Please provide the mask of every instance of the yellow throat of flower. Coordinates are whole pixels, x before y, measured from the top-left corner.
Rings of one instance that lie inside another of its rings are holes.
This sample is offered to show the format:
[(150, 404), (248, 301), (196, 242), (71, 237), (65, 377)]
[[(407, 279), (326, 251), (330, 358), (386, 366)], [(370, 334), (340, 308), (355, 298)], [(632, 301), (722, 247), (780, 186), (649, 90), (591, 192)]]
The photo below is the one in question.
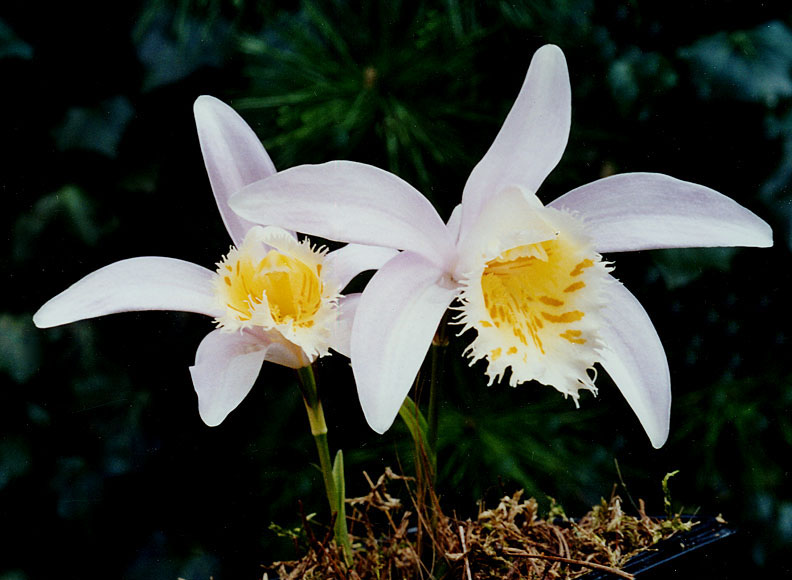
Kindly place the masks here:
[[(588, 258), (576, 262), (569, 252), (565, 252), (560, 240), (552, 240), (537, 244), (513, 248), (498, 258), (488, 262), (481, 277), (481, 281), (484, 303), (491, 320), (481, 320), (483, 327), (491, 324), (511, 335), (524, 347), (531, 345), (542, 354), (546, 354), (543, 338), (547, 341), (547, 335), (555, 335), (576, 344), (585, 344), (586, 339), (582, 337), (582, 330), (574, 327), (586, 314), (575, 305), (574, 294), (585, 288), (586, 283), (580, 278), (585, 269), (593, 266), (594, 262)], [(499, 353), (490, 353), (492, 358), (497, 358)]]
[(290, 323), (296, 326), (309, 327), (314, 325), (313, 318), (320, 308), (322, 295), (321, 263), (313, 269), (297, 258), (280, 253), (275, 250), (271, 250), (261, 259), (238, 252), (229, 255), (219, 267), (218, 273), (226, 287), (224, 294), (225, 305), (241, 323), (252, 320), (257, 309), (265, 301), (274, 325)]
[(571, 216), (552, 216), (559, 221), (558, 236), (547, 241), (510, 248), (484, 263), (479, 275), (469, 278), (462, 296), (462, 322), (466, 329), (474, 327), (478, 335), (466, 352), (474, 361), (486, 357), (490, 382), (503, 377), (507, 369), (511, 368), (510, 384), (514, 385), (530, 380), (538, 380), (576, 398), (579, 388), (594, 390), (593, 382), (588, 372), (597, 360), (595, 349), (599, 346), (597, 328), (601, 321), (601, 286), (608, 281), (607, 266), (586, 240), (575, 231), (581, 226)]
[(257, 227), (251, 230), (239, 248), (232, 248), (218, 266), (214, 284), (216, 297), (225, 314), (215, 320), (221, 329), (228, 331), (259, 327), (265, 330), (276, 330), (285, 338), (303, 348), (309, 356), (322, 354), (326, 349), (325, 343), (335, 319), (338, 296), (337, 288), (322, 277), (324, 252), (312, 248), (307, 240), (299, 242), (282, 229), (270, 227), (264, 228)]

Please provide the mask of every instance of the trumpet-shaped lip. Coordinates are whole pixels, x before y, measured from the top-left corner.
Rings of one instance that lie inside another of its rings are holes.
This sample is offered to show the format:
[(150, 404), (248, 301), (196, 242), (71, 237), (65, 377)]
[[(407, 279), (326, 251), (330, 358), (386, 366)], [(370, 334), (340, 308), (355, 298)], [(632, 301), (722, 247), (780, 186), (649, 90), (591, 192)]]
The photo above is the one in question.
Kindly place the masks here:
[(338, 282), (327, 276), (324, 266), (326, 250), (312, 247), (308, 240), (298, 241), (283, 229), (272, 226), (264, 228), (257, 226), (249, 231), (242, 246), (234, 250), (219, 264), (214, 284), (218, 303), (224, 307), (224, 314), (216, 319), (217, 323), (229, 333), (244, 328), (259, 327), (266, 331), (276, 330), (288, 341), (302, 348), (309, 360), (327, 354), (332, 338), (332, 330), (335, 325), (340, 288)]
[[(472, 363), (485, 358), (490, 383), (504, 378), (510, 368), (509, 383), (513, 386), (532, 380), (551, 386), (577, 401), (581, 388), (597, 392), (590, 371), (597, 360), (598, 329), (603, 323), (601, 315), (604, 287), (613, 282), (608, 273), (610, 268), (593, 249), (582, 223), (566, 213), (552, 208), (531, 206), (535, 219), (555, 235), (539, 242), (515, 243), (509, 231), (503, 232), (508, 242), (489, 255), (485, 253), (474, 269), (464, 280), (457, 321), (462, 327), (461, 334), (470, 329), (475, 329), (475, 337), (466, 350)], [(494, 240), (498, 239), (497, 232), (492, 231)]]

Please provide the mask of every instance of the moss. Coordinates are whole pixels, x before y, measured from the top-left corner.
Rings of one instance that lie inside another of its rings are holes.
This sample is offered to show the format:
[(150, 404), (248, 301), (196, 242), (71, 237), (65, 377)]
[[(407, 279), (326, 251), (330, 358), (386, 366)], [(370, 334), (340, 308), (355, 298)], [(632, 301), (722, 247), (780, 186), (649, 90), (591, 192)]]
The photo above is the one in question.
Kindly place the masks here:
[[(561, 507), (553, 501), (549, 512), (542, 518), (535, 498), (523, 498), (522, 490), (502, 498), (497, 505), (487, 509), (481, 504), (477, 517), (462, 520), (443, 513), (435, 495), (430, 492), (421, 497), (415, 493), (415, 481), (387, 470), (374, 484), (369, 478), (370, 492), (365, 496), (350, 500), (348, 522), (355, 554), (354, 563), (349, 568), (327, 531), (320, 540), (316, 533), (317, 526), (304, 520), (304, 554), (299, 560), (275, 562), (268, 568), (283, 579), (294, 580), (301, 579), (326, 580), (343, 578), (369, 580), (465, 578), (471, 580), (573, 579), (596, 569), (609, 571), (621, 577), (632, 578), (620, 569), (632, 556), (679, 531), (689, 530), (695, 524), (674, 514), (662, 520), (646, 516), (643, 501), (639, 501), (637, 513), (632, 515), (623, 511), (621, 498), (613, 493), (578, 520), (568, 518)], [(404, 483), (409, 499), (409, 505), (388, 492), (390, 482)]]

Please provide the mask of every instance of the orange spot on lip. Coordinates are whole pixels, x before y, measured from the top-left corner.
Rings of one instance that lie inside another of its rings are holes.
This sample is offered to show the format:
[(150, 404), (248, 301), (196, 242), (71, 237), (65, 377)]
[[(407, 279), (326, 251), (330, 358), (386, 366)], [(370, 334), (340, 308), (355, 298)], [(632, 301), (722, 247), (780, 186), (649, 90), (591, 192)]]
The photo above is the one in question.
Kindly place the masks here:
[(564, 293), (569, 293), (574, 292), (585, 287), (586, 286), (585, 282), (581, 281), (579, 281), (570, 285), (563, 290)]
[(585, 344), (587, 340), (580, 338), (582, 335), (582, 331), (570, 329), (559, 335), (560, 337), (565, 339), (572, 343), (577, 344)]
[[(478, 331), (486, 331), (480, 347), (477, 343), (478, 356), (485, 354), (490, 362), (506, 357), (500, 364), (516, 362), (518, 357), (528, 360), (541, 355), (554, 356), (557, 349), (563, 352), (577, 350), (573, 345), (587, 344), (588, 338), (584, 331), (572, 329), (573, 325), (588, 315), (596, 318), (597, 310), (590, 312), (586, 302), (580, 302), (579, 297), (595, 286), (598, 278), (588, 278), (598, 272), (585, 272), (589, 268), (596, 268), (599, 258), (585, 244), (579, 244), (573, 239), (558, 238), (537, 244), (516, 247), (502, 253), (495, 259), (488, 261), (481, 276), (481, 296), (478, 300), (484, 311), (479, 311), (473, 320), (479, 319)], [(492, 327), (503, 332), (503, 336), (494, 332)], [(573, 295), (584, 287), (588, 290)], [(564, 338), (560, 344), (557, 337)]]
[(547, 296), (540, 296), (539, 298), (540, 302), (550, 306), (562, 306), (564, 303), (564, 301), (554, 298)]
[(559, 323), (569, 323), (578, 321), (583, 318), (585, 314), (580, 311), (576, 310), (563, 313), (559, 315), (554, 315), (543, 311), (541, 314), (544, 319), (550, 322)]
[(586, 258), (577, 264), (574, 268), (569, 274), (571, 276), (577, 276), (582, 274), (584, 269), (591, 267), (595, 264), (591, 259)]

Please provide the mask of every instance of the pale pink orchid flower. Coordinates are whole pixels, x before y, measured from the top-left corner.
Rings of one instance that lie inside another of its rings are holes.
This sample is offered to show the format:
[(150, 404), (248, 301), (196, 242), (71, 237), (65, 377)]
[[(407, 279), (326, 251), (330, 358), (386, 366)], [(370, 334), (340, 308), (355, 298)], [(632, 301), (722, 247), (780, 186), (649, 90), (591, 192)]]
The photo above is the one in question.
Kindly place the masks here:
[(215, 319), (218, 328), (209, 333), (199, 345), (194, 366), (189, 368), (198, 400), (200, 416), (209, 427), (219, 425), (250, 391), (265, 361), (297, 369), (334, 350), (348, 356), (352, 319), (361, 294), (340, 295), (347, 283), (361, 271), (378, 268), (396, 254), (396, 250), (350, 244), (330, 253), (311, 246), (308, 240), (299, 241), (293, 233), (279, 228), (257, 226), (235, 215), (228, 206), (230, 195), (244, 186), (275, 174), (275, 167), (255, 133), (232, 108), (211, 96), (201, 96), (195, 101), (194, 112), (203, 157), (220, 214), (234, 245), (213, 271), (185, 261), (163, 257), (140, 257), (117, 261), (86, 276), (44, 304), (32, 318), (37, 327), (46, 328), (113, 313), (146, 310), (168, 310), (200, 313)]
[(765, 222), (733, 200), (706, 187), (656, 173), (630, 173), (607, 177), (572, 190), (544, 207), (534, 193), (560, 159), (567, 143), (571, 116), (571, 90), (565, 58), (560, 48), (549, 44), (536, 51), (518, 97), (495, 140), (466, 182), (461, 201), (445, 224), (423, 195), (398, 177), (369, 165), (344, 161), (295, 167), (244, 188), (229, 201), (234, 212), (253, 222), (272, 223), (333, 240), (386, 246), (404, 250), (375, 273), (360, 299), (351, 336), (351, 360), (362, 408), (371, 427), (381, 433), (390, 427), (415, 378), (444, 313), (456, 298), (463, 332), (473, 328), (477, 334), (466, 351), (472, 362), (485, 358), (490, 383), (509, 372), (512, 386), (532, 379), (551, 386), (577, 401), (579, 389), (594, 391), (594, 364), (599, 363), (610, 375), (641, 422), (655, 448), (664, 445), (669, 431), (671, 397), (669, 369), (664, 349), (645, 310), (628, 290), (609, 274), (611, 266), (600, 253), (703, 246), (772, 246), (772, 231)]

